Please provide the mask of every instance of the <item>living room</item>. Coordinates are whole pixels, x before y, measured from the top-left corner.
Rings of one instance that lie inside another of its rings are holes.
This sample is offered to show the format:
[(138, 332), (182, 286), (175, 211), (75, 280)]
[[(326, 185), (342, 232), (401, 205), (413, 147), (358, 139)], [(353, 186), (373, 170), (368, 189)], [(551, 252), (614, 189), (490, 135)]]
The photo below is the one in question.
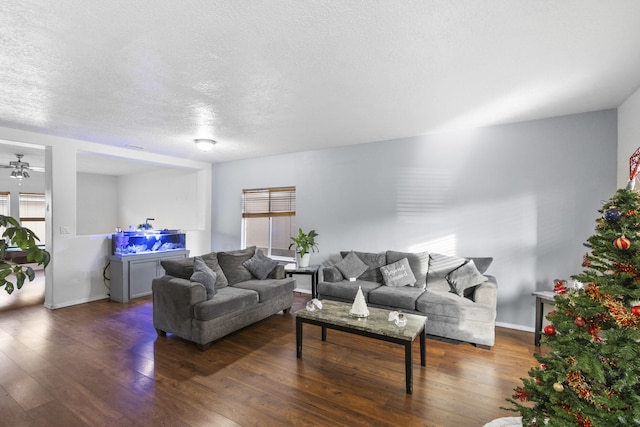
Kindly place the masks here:
[[(530, 292), (551, 289), (554, 278), (567, 278), (580, 270), (586, 237), (592, 234), (601, 203), (627, 182), (629, 157), (639, 145), (640, 97), (637, 60), (615, 62), (618, 72), (603, 73), (610, 81), (591, 81), (579, 96), (569, 91), (574, 75), (564, 75), (564, 87), (557, 81), (517, 86), (501, 90), (502, 97), (469, 98), (468, 108), (459, 110), (457, 117), (484, 117), (485, 109), (506, 98), (502, 107), (519, 113), (537, 107), (535, 96), (529, 105), (514, 104), (508, 93), (521, 92), (551, 93), (547, 105), (574, 96), (583, 102), (578, 109), (548, 107), (555, 115), (515, 114), (513, 120), (500, 116), (476, 127), (464, 128), (431, 126), (428, 132), (417, 132), (414, 126), (391, 134), (380, 128), (381, 116), (400, 123), (424, 113), (393, 105), (382, 113), (366, 110), (351, 117), (352, 127), (369, 129), (370, 138), (349, 138), (350, 129), (337, 117), (344, 113), (335, 96), (332, 103), (321, 97), (308, 110), (337, 108), (335, 113), (322, 116), (324, 127), (342, 129), (342, 135), (320, 132), (321, 127), (309, 127), (313, 140), (323, 142), (312, 146), (301, 140), (298, 149), (285, 150), (272, 141), (274, 152), (247, 147), (243, 156), (223, 161), (216, 157), (239, 138), (232, 133), (220, 138), (210, 154), (199, 154), (192, 141), (196, 136), (181, 129), (182, 139), (152, 150), (156, 131), (145, 122), (145, 132), (104, 142), (99, 132), (64, 132), (64, 128), (49, 132), (45, 121), (19, 121), (14, 111), (5, 106), (1, 115), (0, 140), (14, 147), (40, 147), (45, 161), (45, 186), (42, 191), (50, 196), (46, 241), (53, 260), (46, 272), (45, 307), (55, 309), (106, 299), (109, 293), (103, 282), (103, 271), (110, 251), (108, 237), (116, 227), (136, 226), (148, 217), (156, 218), (158, 228), (178, 228), (186, 231), (188, 249), (194, 254), (238, 248), (241, 244), (241, 199), (242, 189), (295, 186), (297, 195), (296, 225), (319, 232), (320, 251), (312, 256), (312, 264), (320, 264), (341, 250), (377, 251), (391, 249), (417, 252), (426, 250), (447, 254), (494, 257), (489, 273), (498, 279), (497, 325), (502, 327), (531, 333), (535, 316), (535, 301)], [(116, 159), (136, 165), (153, 165), (153, 169), (119, 175), (78, 167), (91, 157)], [(92, 192), (104, 195), (105, 205), (118, 207), (99, 227), (91, 220), (99, 209), (82, 203)], [(596, 95), (616, 87), (617, 80), (626, 80), (633, 89), (596, 104)], [(274, 111), (254, 99), (247, 116), (264, 107), (264, 117), (254, 121), (267, 121)], [(304, 139), (306, 122), (302, 121), (293, 138)], [(633, 39), (633, 31), (617, 22), (626, 31), (624, 39)], [(443, 109), (450, 108), (444, 96), (439, 97)], [(440, 110), (437, 106), (427, 111), (436, 116)], [(614, 64), (614, 57), (600, 62)], [(388, 80), (381, 70), (380, 81)], [(265, 82), (262, 90), (273, 89)], [(136, 144), (150, 149), (135, 149)]]

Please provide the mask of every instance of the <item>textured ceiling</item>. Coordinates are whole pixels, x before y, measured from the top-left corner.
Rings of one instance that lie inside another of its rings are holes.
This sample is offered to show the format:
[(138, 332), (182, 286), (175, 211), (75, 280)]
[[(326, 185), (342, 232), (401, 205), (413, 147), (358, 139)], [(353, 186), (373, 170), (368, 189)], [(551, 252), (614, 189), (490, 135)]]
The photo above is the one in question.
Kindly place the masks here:
[[(389, 139), (451, 129), (527, 120), (617, 107), (640, 86), (640, 1), (631, 0), (455, 0), (298, 0), (160, 1), (154, 0), (68, 1), (0, 1), (0, 125), (121, 147), (136, 146), (151, 152), (215, 162)], [(211, 137), (219, 141), (211, 153), (201, 154), (191, 140), (197, 137)]]

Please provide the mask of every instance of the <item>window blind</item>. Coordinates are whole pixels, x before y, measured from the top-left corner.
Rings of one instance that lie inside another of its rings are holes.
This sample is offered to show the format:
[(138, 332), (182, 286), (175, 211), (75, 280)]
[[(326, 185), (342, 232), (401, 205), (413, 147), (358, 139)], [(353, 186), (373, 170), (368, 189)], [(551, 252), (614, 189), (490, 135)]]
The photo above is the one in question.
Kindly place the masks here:
[(278, 188), (256, 189), (243, 190), (242, 218), (254, 218), (284, 216), (295, 216), (296, 204), (296, 196), (295, 187), (282, 187)]
[(20, 218), (21, 220), (38, 221), (45, 221), (45, 195), (41, 193), (19, 193), (19, 204)]
[(0, 192), (0, 215), (10, 216), (10, 193), (8, 192)]

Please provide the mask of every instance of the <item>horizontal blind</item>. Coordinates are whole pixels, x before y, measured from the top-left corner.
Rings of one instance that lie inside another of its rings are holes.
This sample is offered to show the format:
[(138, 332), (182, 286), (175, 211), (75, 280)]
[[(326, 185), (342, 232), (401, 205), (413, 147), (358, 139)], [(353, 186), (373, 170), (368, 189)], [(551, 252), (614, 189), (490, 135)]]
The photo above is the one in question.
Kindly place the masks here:
[(296, 196), (295, 187), (282, 187), (278, 188), (256, 189), (243, 190), (243, 199), (242, 214), (243, 218), (253, 218), (283, 216), (295, 216), (296, 202)]
[(20, 218), (21, 220), (44, 221), (45, 217), (45, 195), (42, 193), (19, 193), (19, 204)]
[(0, 192), (0, 215), (10, 216), (10, 193), (8, 192)]

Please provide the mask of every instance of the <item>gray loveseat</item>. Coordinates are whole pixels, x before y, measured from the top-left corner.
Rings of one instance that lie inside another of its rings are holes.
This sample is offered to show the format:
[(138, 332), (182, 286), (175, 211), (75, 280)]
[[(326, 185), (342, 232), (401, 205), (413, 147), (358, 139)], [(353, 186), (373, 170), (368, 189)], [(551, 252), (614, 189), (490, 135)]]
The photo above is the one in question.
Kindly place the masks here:
[(323, 281), (319, 283), (317, 289), (319, 298), (352, 303), (360, 286), (368, 306), (424, 315), (427, 319), (427, 334), (472, 343), (487, 349), (494, 345), (497, 298), (497, 283), (494, 277), (483, 274), (492, 262), (492, 258), (463, 258), (437, 254), (388, 251), (381, 253), (355, 252), (341, 252), (342, 259), (337, 263), (323, 267)]
[[(222, 252), (214, 252), (198, 257), (174, 260), (163, 260), (161, 263), (166, 272), (165, 276), (153, 279), (152, 284), (154, 326), (160, 337), (170, 333), (197, 344), (200, 350), (206, 350), (213, 341), (246, 326), (282, 311), (286, 314), (292, 306), (295, 279), (285, 277), (284, 267), (267, 258), (253, 247), (247, 249)], [(209, 270), (202, 267), (204, 263)]]

